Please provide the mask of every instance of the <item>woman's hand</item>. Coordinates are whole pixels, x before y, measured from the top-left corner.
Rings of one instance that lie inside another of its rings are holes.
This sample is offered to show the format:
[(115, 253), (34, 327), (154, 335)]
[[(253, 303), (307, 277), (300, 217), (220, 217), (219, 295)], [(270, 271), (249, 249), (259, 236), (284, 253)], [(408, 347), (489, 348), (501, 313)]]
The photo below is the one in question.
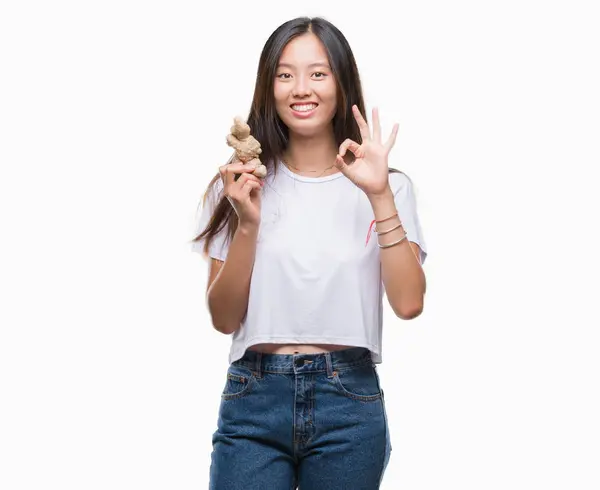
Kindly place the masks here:
[[(240, 162), (234, 162), (220, 167), (219, 171), (224, 185), (224, 194), (232, 205), (239, 219), (239, 225), (245, 227), (259, 227), (261, 216), (261, 194), (263, 183), (260, 178), (251, 174), (257, 167), (253, 164), (244, 164)], [(240, 177), (236, 179), (236, 174)]]
[[(362, 145), (350, 139), (345, 140), (339, 147), (339, 152), (336, 158), (335, 165), (343, 174), (351, 180), (370, 197), (382, 195), (389, 189), (389, 175), (388, 156), (394, 145), (398, 129), (398, 124), (394, 125), (390, 136), (385, 144), (381, 144), (381, 132), (379, 116), (377, 108), (373, 108), (373, 134), (371, 138), (370, 128), (355, 104), (352, 109), (362, 137)], [(348, 149), (356, 156), (354, 162), (348, 165), (343, 158)]]

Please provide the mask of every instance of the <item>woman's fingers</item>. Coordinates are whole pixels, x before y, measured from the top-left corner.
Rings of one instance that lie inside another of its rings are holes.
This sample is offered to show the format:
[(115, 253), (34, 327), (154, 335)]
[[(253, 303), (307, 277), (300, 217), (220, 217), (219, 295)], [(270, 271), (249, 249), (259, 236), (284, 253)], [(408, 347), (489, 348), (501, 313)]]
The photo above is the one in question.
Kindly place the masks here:
[(350, 150), (355, 156), (359, 156), (357, 154), (359, 150), (360, 146), (360, 145), (351, 139), (346, 139), (340, 146), (338, 152), (340, 156), (344, 157), (346, 153), (347, 150)]
[(363, 142), (367, 141), (367, 140), (371, 139), (370, 130), (368, 125), (366, 121), (356, 105), (352, 105), (352, 110), (359, 128), (362, 138)]
[(256, 165), (252, 164), (245, 164), (241, 162), (234, 162), (220, 167), (219, 170), (222, 179), (225, 185), (233, 183), (235, 180), (235, 174), (245, 174), (253, 172), (256, 168)]
[(226, 184), (225, 189), (226, 194), (235, 200), (239, 200), (245, 196), (247, 196), (252, 189), (257, 188), (262, 188), (262, 180), (250, 173), (242, 173), (237, 181), (232, 181)]
[(389, 153), (393, 147), (395, 143), (399, 127), (399, 123), (395, 123), (393, 127), (391, 134), (388, 139), (385, 145), (385, 150)]
[(373, 140), (378, 143), (382, 142), (381, 141), (381, 128), (378, 108), (374, 107), (372, 110), (373, 132)]
[(245, 196), (246, 195), (250, 195), (251, 191), (256, 189), (257, 190), (262, 189), (262, 183), (254, 181), (255, 180), (248, 180), (243, 184), (242, 189), (241, 189)]
[(244, 173), (240, 175), (239, 179), (238, 179), (231, 185), (238, 188), (242, 188), (247, 182), (254, 182), (258, 184), (259, 185), (261, 185), (261, 179), (260, 179), (256, 176), (250, 173)]
[(236, 185), (241, 187), (244, 184), (249, 181), (251, 181), (255, 182), (259, 184), (261, 183), (261, 179), (258, 177), (250, 173), (244, 173), (240, 175), (240, 177), (233, 183)]

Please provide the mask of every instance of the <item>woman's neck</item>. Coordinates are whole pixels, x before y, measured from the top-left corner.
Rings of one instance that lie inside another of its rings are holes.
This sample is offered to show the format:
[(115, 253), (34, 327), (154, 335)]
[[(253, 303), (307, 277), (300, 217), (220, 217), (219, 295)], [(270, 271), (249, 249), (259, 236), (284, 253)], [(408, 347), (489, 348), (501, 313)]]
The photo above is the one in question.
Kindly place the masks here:
[(287, 150), (284, 155), (284, 162), (294, 171), (305, 173), (320, 173), (326, 171), (327, 174), (333, 173), (338, 170), (333, 166), (338, 150), (332, 133), (326, 133), (317, 136), (309, 137), (304, 137), (300, 135), (290, 134), (290, 138)]

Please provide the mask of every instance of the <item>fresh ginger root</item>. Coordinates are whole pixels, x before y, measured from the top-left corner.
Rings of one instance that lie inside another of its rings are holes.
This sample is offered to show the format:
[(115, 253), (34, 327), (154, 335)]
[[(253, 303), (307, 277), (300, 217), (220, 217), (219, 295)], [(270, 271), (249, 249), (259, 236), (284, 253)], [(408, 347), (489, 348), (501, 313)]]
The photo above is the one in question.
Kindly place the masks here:
[(259, 156), (262, 152), (260, 143), (250, 134), (250, 127), (239, 117), (234, 117), (234, 124), (231, 128), (230, 133), (227, 137), (227, 144), (235, 150), (238, 160), (245, 164), (256, 164), (256, 169), (251, 173), (260, 178), (264, 178), (267, 174), (266, 168), (259, 159)]

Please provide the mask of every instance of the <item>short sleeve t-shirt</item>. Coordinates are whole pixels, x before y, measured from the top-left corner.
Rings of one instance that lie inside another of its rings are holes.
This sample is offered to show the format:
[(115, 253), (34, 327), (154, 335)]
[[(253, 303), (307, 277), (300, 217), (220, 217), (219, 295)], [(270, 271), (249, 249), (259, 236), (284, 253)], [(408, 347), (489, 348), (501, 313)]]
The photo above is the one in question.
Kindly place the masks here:
[[(276, 172), (266, 176), (261, 203), (261, 219), (251, 280), (247, 313), (239, 329), (233, 332), (229, 363), (241, 358), (248, 347), (261, 343), (335, 344), (364, 347), (370, 350), (375, 363), (382, 363), (382, 319), (384, 286), (382, 280), (377, 236), (370, 226), (374, 216), (366, 194), (340, 172), (324, 177), (307, 177), (293, 173), (284, 164), (279, 164)], [(420, 245), (422, 265), (427, 257), (427, 248), (418, 216), (416, 199), (412, 182), (404, 173), (392, 172), (389, 178), (399, 216), (407, 233), (407, 240)], [(207, 223), (222, 191), (222, 183), (218, 182), (214, 193), (210, 194), (197, 223), (197, 230), (201, 231)], [(226, 261), (228, 246), (225, 227), (210, 247), (209, 256)], [(203, 242), (192, 243), (192, 251), (202, 252)]]

